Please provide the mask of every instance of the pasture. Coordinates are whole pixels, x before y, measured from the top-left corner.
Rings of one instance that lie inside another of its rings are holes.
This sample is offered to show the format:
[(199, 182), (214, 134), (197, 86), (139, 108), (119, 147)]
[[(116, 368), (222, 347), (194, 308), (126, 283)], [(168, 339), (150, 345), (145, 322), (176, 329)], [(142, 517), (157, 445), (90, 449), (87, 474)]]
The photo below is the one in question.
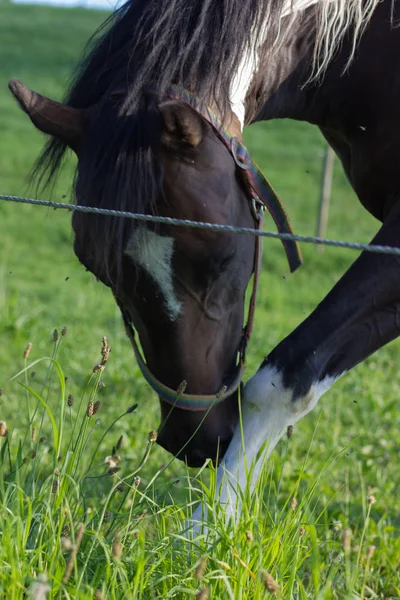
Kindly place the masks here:
[[(79, 264), (73, 253), (69, 212), (0, 202), (0, 421), (6, 421), (8, 434), (2, 438), (0, 453), (0, 595), (9, 599), (26, 597), (27, 589), (31, 598), (180, 598), (257, 600), (265, 597), (311, 599), (400, 598), (399, 444), (397, 435), (399, 342), (394, 342), (341, 379), (310, 414), (296, 426), (292, 438), (282, 440), (266, 466), (254, 497), (244, 499), (244, 511), (237, 526), (224, 527), (223, 510), (213, 498), (214, 471), (188, 469), (154, 444), (150, 433), (158, 427), (158, 401), (141, 377), (112, 295)], [(0, 0), (0, 194), (36, 195), (26, 178), (43, 141), (7, 90), (7, 81), (14, 76), (43, 94), (60, 99), (74, 65), (90, 35), (104, 18), (104, 12), (16, 5)], [(302, 246), (305, 266), (290, 276), (280, 242), (264, 241), (262, 276), (253, 337), (249, 348), (247, 377), (254, 373), (264, 356), (312, 310), (356, 257), (353, 251)], [(284, 202), (296, 233), (314, 234), (324, 145), (321, 135), (309, 125), (290, 122), (275, 122), (252, 127), (245, 134), (250, 150)], [(328, 237), (368, 242), (379, 224), (361, 208), (336, 162)], [(210, 505), (210, 539), (184, 540), (180, 530), (200, 496)], [(70, 200), (73, 158), (54, 189), (40, 195), (57, 201)], [(100, 361), (101, 337), (106, 336), (112, 350), (104, 370), (92, 371)], [(122, 460), (105, 461), (106, 457), (118, 454)], [(33, 343), (28, 358), (23, 356), (28, 343)], [(268, 217), (264, 227), (274, 229)]]

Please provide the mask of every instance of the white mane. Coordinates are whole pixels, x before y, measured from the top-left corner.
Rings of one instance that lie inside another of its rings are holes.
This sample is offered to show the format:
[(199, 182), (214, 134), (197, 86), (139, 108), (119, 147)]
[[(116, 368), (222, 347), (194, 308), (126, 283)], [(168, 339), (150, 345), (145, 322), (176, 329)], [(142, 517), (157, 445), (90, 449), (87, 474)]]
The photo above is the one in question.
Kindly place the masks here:
[[(313, 62), (312, 80), (319, 77), (325, 70), (334, 56), (344, 36), (351, 26), (353, 30), (353, 44), (348, 59), (349, 65), (354, 56), (358, 40), (367, 26), (374, 11), (381, 0), (284, 0), (281, 7), (275, 15), (282, 24), (275, 39), (275, 46), (278, 50), (281, 42), (293, 31), (293, 35), (296, 35), (299, 13), (304, 11), (311, 6), (315, 6), (316, 14), (316, 35)], [(232, 110), (238, 117), (243, 127), (245, 116), (245, 100), (252, 80), (259, 66), (259, 48), (266, 39), (270, 28), (268, 20), (262, 28), (254, 27), (259, 35), (253, 35), (250, 41), (248, 49), (232, 82), (230, 97)]]
[(284, 0), (281, 16), (293, 15), (292, 23), (296, 20), (299, 12), (304, 10), (311, 6), (315, 6), (317, 17), (316, 40), (314, 56), (314, 76), (320, 75), (326, 68), (332, 59), (346, 32), (351, 26), (354, 32), (352, 49), (348, 62), (352, 60), (356, 48), (357, 42), (367, 26), (374, 11), (381, 0)]

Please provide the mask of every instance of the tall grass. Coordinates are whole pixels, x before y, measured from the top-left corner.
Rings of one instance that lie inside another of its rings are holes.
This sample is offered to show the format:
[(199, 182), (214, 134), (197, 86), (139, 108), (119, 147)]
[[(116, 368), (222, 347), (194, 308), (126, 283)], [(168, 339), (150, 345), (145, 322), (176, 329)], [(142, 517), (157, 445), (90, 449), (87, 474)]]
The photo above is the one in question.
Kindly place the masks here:
[[(244, 508), (234, 521), (227, 522), (224, 508), (219, 502), (214, 468), (200, 469), (195, 480), (188, 469), (181, 478), (186, 491), (186, 503), (177, 503), (167, 491), (177, 481), (165, 481), (159, 476), (163, 469), (153, 469), (153, 475), (145, 484), (140, 480), (141, 470), (151, 456), (157, 433), (151, 431), (143, 441), (142, 461), (134, 466), (124, 455), (124, 439), (114, 433), (117, 423), (125, 419), (135, 428), (136, 405), (126, 406), (113, 422), (101, 421), (103, 378), (111, 352), (107, 340), (103, 337), (100, 361), (93, 367), (79, 398), (67, 392), (68, 385), (58, 357), (68, 331), (53, 332), (53, 351), (51, 356), (29, 362), (30, 344), (24, 352), (25, 366), (11, 379), (10, 386), (19, 389), (19, 406), (13, 423), (0, 422), (1, 449), (0, 454), (0, 589), (5, 598), (50, 598), (225, 598), (241, 600), (260, 599), (269, 593), (279, 598), (363, 598), (368, 590), (375, 549), (369, 542), (369, 525), (374, 499), (369, 497), (363, 526), (353, 542), (346, 518), (340, 524), (337, 520), (328, 529), (322, 528), (328, 518), (329, 502), (322, 506), (318, 499), (321, 479), (345, 450), (333, 453), (322, 467), (318, 477), (307, 482), (308, 453), (289, 487), (290, 493), (283, 499), (279, 493), (292, 438), (288, 436), (280, 470), (276, 470), (271, 462), (266, 464), (255, 492), (244, 491), (241, 500)], [(198, 499), (203, 501), (208, 517), (202, 533), (194, 535), (184, 527)]]

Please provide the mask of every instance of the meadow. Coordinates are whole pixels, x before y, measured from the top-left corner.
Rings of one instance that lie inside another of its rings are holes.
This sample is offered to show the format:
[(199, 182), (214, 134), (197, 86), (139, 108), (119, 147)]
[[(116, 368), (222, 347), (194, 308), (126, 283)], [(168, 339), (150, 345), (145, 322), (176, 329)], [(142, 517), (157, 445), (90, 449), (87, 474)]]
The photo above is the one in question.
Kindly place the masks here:
[[(308, 417), (296, 425), (292, 439), (284, 439), (274, 452), (253, 497), (245, 495), (243, 512), (237, 524), (225, 525), (223, 509), (214, 498), (215, 474), (212, 469), (190, 470), (153, 443), (159, 419), (158, 401), (141, 377), (111, 294), (80, 265), (74, 255), (69, 212), (0, 202), (0, 598), (36, 598), (123, 599), (182, 598), (256, 600), (271, 596), (282, 599), (327, 599), (400, 598), (400, 494), (399, 448), (397, 423), (399, 342), (392, 343), (341, 379)], [(0, 194), (36, 195), (27, 175), (44, 141), (13, 100), (6, 86), (13, 76), (42, 93), (59, 100), (86, 41), (105, 17), (105, 12), (17, 5), (0, 0)], [(302, 246), (305, 264), (294, 276), (289, 274), (280, 242), (266, 240), (254, 335), (248, 353), (248, 376), (255, 371), (265, 355), (313, 309), (356, 257), (352, 251)], [(251, 152), (282, 198), (297, 233), (314, 234), (325, 141), (314, 127), (301, 123), (276, 122), (252, 126), (245, 135)], [(328, 237), (368, 242), (379, 225), (359, 204), (336, 162)], [(210, 508), (209, 536), (187, 542), (182, 535), (183, 524), (200, 497)], [(72, 158), (54, 189), (41, 196), (59, 201), (71, 199)], [(109, 354), (102, 341), (104, 335), (112, 348)], [(274, 227), (268, 218), (265, 227)]]

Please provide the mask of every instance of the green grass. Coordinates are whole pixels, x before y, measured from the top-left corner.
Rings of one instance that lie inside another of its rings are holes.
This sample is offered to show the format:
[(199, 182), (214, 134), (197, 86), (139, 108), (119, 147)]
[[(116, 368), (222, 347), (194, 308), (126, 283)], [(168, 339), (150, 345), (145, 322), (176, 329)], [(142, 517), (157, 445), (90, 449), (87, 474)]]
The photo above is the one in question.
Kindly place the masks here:
[[(235, 529), (225, 525), (223, 509), (214, 498), (214, 472), (189, 470), (147, 439), (158, 424), (158, 402), (141, 377), (110, 293), (81, 267), (73, 254), (69, 213), (0, 202), (0, 388), (0, 420), (7, 421), (8, 436), (3, 439), (0, 452), (0, 596), (21, 599), (29, 588), (31, 596), (39, 599), (39, 584), (49, 590), (48, 598), (93, 598), (97, 589), (107, 598), (190, 598), (206, 586), (212, 598), (254, 600), (268, 596), (261, 574), (266, 569), (280, 585), (277, 598), (400, 598), (400, 581), (398, 437), (396, 423), (399, 383), (397, 376), (398, 343), (391, 344), (339, 381), (310, 415), (296, 426), (293, 439), (282, 441), (268, 463), (253, 498), (245, 497), (243, 514)], [(0, 193), (32, 194), (25, 180), (43, 140), (15, 104), (7, 90), (7, 81), (14, 76), (41, 92), (59, 98), (83, 46), (105, 14), (81, 9), (66, 10), (12, 5), (0, 1)], [(254, 335), (249, 351), (248, 375), (254, 372), (264, 356), (308, 314), (356, 257), (351, 251), (303, 247), (305, 266), (290, 277), (280, 243), (266, 240)], [(279, 122), (254, 126), (246, 136), (255, 158), (281, 195), (297, 233), (314, 234), (324, 142), (314, 128), (303, 124)], [(367, 242), (376, 230), (378, 223), (360, 207), (337, 163), (328, 236)], [(200, 492), (210, 508), (210, 540), (181, 541), (180, 532)], [(93, 366), (99, 362), (99, 344), (105, 334), (113, 349), (105, 370), (92, 374)], [(122, 434), (120, 471), (110, 476), (105, 461)], [(55, 200), (70, 196), (71, 168), (69, 164), (52, 195)], [(90, 418), (85, 414), (91, 395), (102, 402), (99, 412)], [(77, 537), (83, 523), (82, 540), (75, 559), (68, 547)], [(204, 555), (208, 561), (203, 578), (196, 578), (195, 570)], [(69, 332), (54, 343), (52, 331), (67, 325)], [(347, 527), (353, 531), (350, 548), (343, 544), (342, 533)], [(22, 358), (28, 342), (33, 344), (28, 360)], [(75, 568), (69, 576), (65, 572), (71, 558)], [(136, 411), (125, 415), (127, 408), (137, 403)], [(71, 408), (66, 401), (70, 393), (75, 400)], [(368, 556), (369, 547), (376, 546), (373, 556)], [(377, 503), (366, 501), (373, 494)]]

